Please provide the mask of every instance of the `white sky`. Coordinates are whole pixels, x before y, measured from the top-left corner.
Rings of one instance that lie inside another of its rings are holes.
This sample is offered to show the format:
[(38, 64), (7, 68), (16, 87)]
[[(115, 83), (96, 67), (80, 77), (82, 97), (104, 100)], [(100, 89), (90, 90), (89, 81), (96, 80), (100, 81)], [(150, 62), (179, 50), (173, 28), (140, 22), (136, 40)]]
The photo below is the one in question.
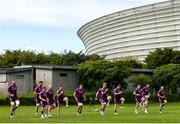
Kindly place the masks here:
[(77, 30), (84, 24), (91, 20), (110, 13), (130, 8), (144, 5), (163, 1), (167, 0), (0, 0), (0, 51), (3, 51), (3, 49), (38, 49), (46, 51), (51, 51), (59, 52), (65, 49), (70, 50), (77, 52), (84, 49), (83, 45), (76, 35)]

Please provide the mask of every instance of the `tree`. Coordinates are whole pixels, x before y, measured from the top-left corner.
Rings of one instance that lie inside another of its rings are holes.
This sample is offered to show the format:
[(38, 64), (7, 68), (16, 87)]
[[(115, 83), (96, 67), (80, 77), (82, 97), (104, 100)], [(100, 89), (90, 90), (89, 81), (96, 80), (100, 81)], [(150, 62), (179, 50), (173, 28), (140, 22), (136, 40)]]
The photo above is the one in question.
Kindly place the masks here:
[(107, 83), (109, 87), (113, 87), (116, 83), (121, 83), (123, 87), (126, 87), (127, 84), (124, 82), (124, 78), (127, 78), (131, 71), (131, 69), (125, 62), (119, 61), (111, 61), (101, 60), (97, 60), (95, 61), (87, 61), (84, 63), (78, 65), (78, 71), (80, 78), (80, 83), (84, 84), (84, 86), (88, 89), (94, 89), (100, 86), (103, 82), (107, 82)]
[(150, 68), (154, 69), (163, 65), (165, 65), (171, 63), (180, 63), (180, 51), (173, 51), (173, 49), (172, 48), (158, 49), (160, 48), (156, 49), (154, 52), (150, 52), (150, 53), (145, 59), (145, 63), (147, 63), (147, 66)]
[(179, 85), (180, 87), (180, 64), (167, 64), (169, 65), (164, 65), (155, 69), (153, 72), (153, 85), (156, 89), (160, 87), (162, 85), (166, 86), (172, 89), (172, 92), (176, 93), (176, 90)]
[(4, 54), (0, 55), (0, 67), (9, 67), (18, 66), (24, 64), (38, 64), (55, 65), (71, 65), (76, 66), (80, 63), (82, 63), (88, 60), (101, 60), (104, 58), (95, 54), (91, 55), (85, 55), (85, 54), (81, 52), (77, 53), (75, 53), (71, 51), (67, 52), (66, 50), (64, 53), (55, 53), (51, 52), (50, 54), (46, 54), (42, 52), (43, 53), (37, 53), (34, 51), (15, 50), (11, 51), (10, 50), (6, 50)]
[(133, 83), (134, 86), (137, 86), (139, 84), (143, 86), (144, 86), (148, 83), (151, 84), (152, 83), (152, 79), (149, 77), (143, 74), (139, 74), (139, 75), (130, 76), (128, 79), (129, 84), (130, 83)]
[(142, 62), (138, 61), (139, 60), (131, 56), (127, 56), (129, 57), (122, 57), (113, 59), (113, 61), (122, 61), (127, 63), (125, 64), (127, 64), (132, 68), (144, 68), (145, 66)]

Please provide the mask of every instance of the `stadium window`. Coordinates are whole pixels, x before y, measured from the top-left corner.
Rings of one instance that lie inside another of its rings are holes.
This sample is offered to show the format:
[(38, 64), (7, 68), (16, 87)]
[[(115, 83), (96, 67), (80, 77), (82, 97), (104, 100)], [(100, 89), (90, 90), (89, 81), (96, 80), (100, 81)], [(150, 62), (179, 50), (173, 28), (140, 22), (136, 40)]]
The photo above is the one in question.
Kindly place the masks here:
[(7, 75), (5, 74), (0, 74), (0, 83), (6, 83), (7, 81)]
[(16, 75), (16, 79), (24, 79), (24, 75)]
[(61, 78), (62, 77), (66, 77), (67, 75), (67, 73), (60, 73)]

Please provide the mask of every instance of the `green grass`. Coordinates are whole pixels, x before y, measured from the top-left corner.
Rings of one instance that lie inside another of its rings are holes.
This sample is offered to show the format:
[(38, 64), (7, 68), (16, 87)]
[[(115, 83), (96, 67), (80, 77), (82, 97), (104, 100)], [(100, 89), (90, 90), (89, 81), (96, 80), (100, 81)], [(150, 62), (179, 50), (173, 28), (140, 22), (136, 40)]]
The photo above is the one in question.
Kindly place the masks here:
[(67, 123), (67, 122), (78, 123), (85, 123), (90, 122), (95, 123), (93, 122), (99, 123), (103, 122), (104, 123), (108, 122), (113, 123), (130, 123), (128, 122), (135, 123), (150, 123), (157, 122), (159, 123), (164, 122), (168, 123), (172, 122), (176, 123), (180, 122), (180, 103), (168, 103), (163, 113), (161, 115), (159, 112), (159, 105), (158, 103), (154, 103), (150, 105), (148, 114), (144, 114), (141, 110), (138, 115), (134, 114), (134, 104), (125, 104), (124, 109), (120, 109), (120, 107), (118, 111), (119, 113), (118, 115), (114, 115), (113, 112), (113, 105), (109, 105), (111, 106), (106, 110), (106, 114), (102, 117), (99, 112), (95, 112), (94, 110), (95, 108), (99, 108), (99, 105), (96, 105), (92, 106), (90, 111), (89, 112), (89, 107), (85, 105), (84, 108), (83, 114), (81, 116), (77, 116), (76, 113), (76, 106), (70, 106), (69, 108), (65, 108), (64, 105), (61, 109), (61, 115), (58, 117), (56, 117), (55, 110), (52, 111), (53, 116), (49, 118), (45, 119), (41, 119), (40, 116), (35, 116), (34, 113), (34, 106), (21, 106), (18, 108), (16, 118), (11, 119), (10, 117), (9, 119), (9, 106), (0, 106), (0, 123), (27, 123), (58, 123), (62, 122)]

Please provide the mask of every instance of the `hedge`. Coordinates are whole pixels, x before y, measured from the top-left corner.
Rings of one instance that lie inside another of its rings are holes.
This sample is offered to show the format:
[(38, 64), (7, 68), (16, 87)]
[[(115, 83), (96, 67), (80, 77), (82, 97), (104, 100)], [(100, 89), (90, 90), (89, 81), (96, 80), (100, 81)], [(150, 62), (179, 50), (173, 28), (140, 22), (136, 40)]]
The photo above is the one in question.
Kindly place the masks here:
[[(23, 95), (19, 97), (20, 99), (21, 105), (33, 105), (35, 104), (33, 95), (29, 95), (25, 94), (27, 95)], [(180, 101), (180, 94), (166, 94), (166, 95), (168, 102), (176, 102)], [(88, 93), (86, 94), (87, 100), (85, 103), (86, 104), (96, 104), (99, 102), (94, 100), (95, 97), (95, 93)], [(134, 95), (133, 97), (132, 93), (124, 93), (123, 96), (126, 100), (125, 103), (133, 103), (135, 102)], [(67, 96), (69, 99), (69, 104), (72, 105), (76, 104), (76, 102), (72, 94), (73, 93), (66, 93), (65, 96)], [(9, 104), (7, 96), (0, 96), (0, 105), (7, 105)], [(150, 102), (158, 102), (158, 97), (156, 96), (152, 96), (151, 95)], [(113, 102), (113, 98), (111, 102), (112, 104)]]

